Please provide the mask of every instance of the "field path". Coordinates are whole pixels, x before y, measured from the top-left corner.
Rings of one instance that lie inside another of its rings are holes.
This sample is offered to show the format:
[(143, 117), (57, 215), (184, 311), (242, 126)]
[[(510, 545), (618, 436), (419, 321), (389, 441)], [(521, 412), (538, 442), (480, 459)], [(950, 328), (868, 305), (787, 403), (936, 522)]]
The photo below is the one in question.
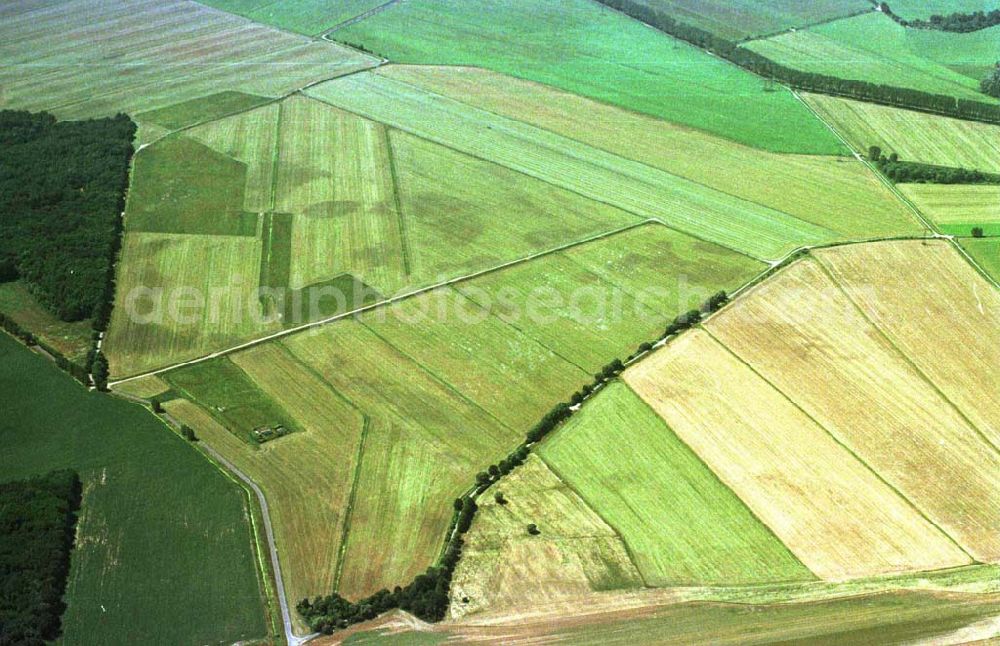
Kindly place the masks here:
[(288, 605), (270, 517), (269, 507), (262, 491), (255, 482), (228, 460), (210, 446), (202, 444), (202, 449), (253, 490), (261, 509), (268, 549), (273, 570), (287, 646), (298, 646), (316, 637), (318, 633), (305, 636), (297, 636), (293, 631), (291, 615)]
[(579, 240), (567, 243), (468, 274), (449, 279), (427, 286), (414, 289), (390, 298), (356, 308), (350, 311), (334, 315), (326, 318), (289, 328), (187, 361), (169, 365), (149, 371), (108, 382), (109, 387), (173, 370), (185, 366), (192, 365), (230, 354), (303, 331), (319, 327), (369, 311), (397, 303), (404, 300), (445, 287), (460, 283), (578, 246), (613, 236), (642, 226), (651, 225), (667, 226), (655, 218), (650, 218), (607, 231)]
[(328, 37), (331, 33), (354, 24), (360, 22), (381, 12), (400, 2), (402, 0), (389, 0), (389, 1), (375, 7), (365, 12), (340, 23), (322, 32), (318, 37), (326, 40), (330, 40)]

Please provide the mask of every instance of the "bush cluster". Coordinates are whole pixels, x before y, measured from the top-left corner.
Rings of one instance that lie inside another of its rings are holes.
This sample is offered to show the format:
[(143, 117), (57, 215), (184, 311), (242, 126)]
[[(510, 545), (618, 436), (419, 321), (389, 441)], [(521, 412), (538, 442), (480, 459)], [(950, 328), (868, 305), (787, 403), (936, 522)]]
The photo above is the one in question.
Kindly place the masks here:
[(878, 146), (871, 146), (867, 154), (870, 161), (874, 162), (882, 173), (895, 183), (971, 184), (1000, 184), (1000, 175), (987, 173), (975, 170), (927, 164), (900, 160), (897, 154), (884, 155)]

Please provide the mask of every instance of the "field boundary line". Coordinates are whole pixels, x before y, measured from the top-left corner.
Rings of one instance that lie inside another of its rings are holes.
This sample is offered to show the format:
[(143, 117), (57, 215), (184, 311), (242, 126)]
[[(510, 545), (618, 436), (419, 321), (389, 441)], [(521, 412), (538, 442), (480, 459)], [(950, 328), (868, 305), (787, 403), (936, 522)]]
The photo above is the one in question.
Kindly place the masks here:
[[(758, 261), (768, 263), (773, 261), (753, 255), (749, 251), (738, 249), (720, 241), (712, 240), (699, 233), (690, 232), (675, 224), (668, 224), (659, 216), (652, 216), (641, 214), (630, 208), (608, 202), (606, 198), (587, 195), (574, 188), (568, 187), (481, 155), (461, 150), (449, 144), (443, 143), (406, 129), (390, 125), (353, 110), (346, 109), (320, 97), (306, 95), (311, 98), (368, 121), (377, 122), (416, 138), (447, 149), (461, 155), (503, 168), (560, 190), (565, 191), (593, 203), (604, 205), (645, 221), (654, 221), (686, 235), (730, 250)], [(619, 158), (625, 161), (642, 165), (652, 170), (743, 202), (773, 211), (808, 226), (817, 228), (839, 237), (839, 232), (812, 223), (782, 211), (726, 193), (642, 162), (638, 162), (547, 130), (538, 127), (539, 130), (560, 136), (570, 141)], [(585, 163), (635, 183), (639, 183), (647, 187), (652, 186), (644, 180), (638, 180), (598, 164), (589, 161)], [(505, 119), (534, 127), (524, 122), (497, 115)], [(553, 150), (545, 146), (541, 146), (547, 150)], [(466, 105), (460, 101), (454, 100), (458, 103)]]
[(329, 41), (329, 35), (339, 30), (353, 25), (379, 14), (400, 2), (400, 0), (388, 0), (388, 1), (350, 18), (335, 25), (313, 37)]
[(1000, 283), (976, 261), (960, 243), (956, 238), (953, 237), (948, 239), (952, 244), (968, 263), (972, 265), (977, 272), (981, 274), (995, 289), (1000, 290)]
[(339, 592), (342, 574), (346, 555), (355, 500), (362, 469), (362, 462), (364, 455), (364, 450), (371, 423), (371, 418), (367, 413), (362, 413), (363, 417), (362, 429), (359, 437), (351, 486), (341, 528), (341, 536), (339, 544), (332, 589)]
[[(541, 442), (536, 442), (531, 451), (564, 486), (580, 499), (582, 503), (607, 525), (621, 542), (629, 559), (646, 589), (656, 589), (656, 587), (649, 584), (644, 573), (640, 567), (631, 547), (619, 529), (601, 514), (592, 503), (585, 498), (577, 489), (566, 480), (563, 476), (549, 461), (545, 460), (538, 448)], [(501, 479), (494, 484), (499, 484)]]
[(385, 142), (392, 185), (393, 196), (397, 218), (403, 262), (404, 275), (408, 277), (412, 274), (409, 238), (405, 215), (402, 208), (402, 199), (400, 193), (400, 187), (395, 156), (390, 134), (391, 126), (375, 121), (381, 126)]
[(875, 322), (861, 306), (848, 292), (843, 284), (842, 280), (837, 277), (832, 269), (820, 258), (815, 258), (822, 272), (834, 283), (838, 290), (851, 304), (853, 308), (879, 335), (908, 366), (968, 425), (993, 451), (1000, 455), (1000, 447), (984, 434), (978, 427), (939, 387), (912, 359), (899, 345), (895, 339), (881, 326)]
[[(435, 95), (504, 120), (514, 122), (541, 131), (624, 161), (645, 167), (653, 171), (665, 174), (684, 182), (689, 182), (712, 192), (777, 213), (805, 224), (839, 235), (844, 235), (824, 225), (818, 224), (778, 208), (709, 185), (697, 179), (609, 150), (605, 147), (588, 143), (580, 139), (524, 119), (505, 115), (473, 104), (458, 97), (428, 89), (415, 83), (383, 75), (378, 75), (393, 82), (409, 86), (423, 93)], [(764, 154), (776, 156), (793, 155), (808, 155), (804, 153), (780, 153), (733, 140), (709, 131), (602, 102), (582, 95), (577, 95), (547, 84), (499, 72), (479, 66), (447, 65), (422, 65), (426, 67), (446, 67), (456, 69), (476, 69), (502, 76), (509, 76), (530, 84), (542, 86), (555, 93), (568, 94), (615, 109), (624, 111), (681, 130), (688, 129), (735, 146), (749, 149)], [(527, 175), (546, 183), (575, 193), (586, 199), (600, 201), (595, 198), (584, 196), (576, 191), (507, 166), (498, 162), (484, 159), (484, 160)], [(625, 177), (631, 178), (601, 164), (587, 162)], [(433, 143), (437, 142), (397, 127), (397, 129)], [(624, 207), (608, 204), (615, 208), (644, 217)], [(405, 64), (396, 64), (397, 67), (420, 67), (421, 64)], [(819, 155), (826, 157), (836, 157), (832, 155)], [(466, 155), (450, 146), (445, 146)]]
[(753, 35), (734, 42), (740, 47), (748, 43), (757, 41), (766, 40), (779, 36), (797, 31), (805, 31), (815, 27), (851, 18), (878, 11), (873, 5), (868, 8), (837, 16), (799, 25), (792, 26), (779, 31), (758, 35)]
[(383, 300), (361, 306), (352, 310), (276, 332), (192, 359), (115, 380), (109, 381), (109, 388), (145, 377), (164, 373), (182, 367), (199, 363), (230, 354), (265, 343), (272, 340), (289, 336), (311, 329), (316, 328), (369, 311), (381, 308), (432, 291), (487, 275), (568, 249), (615, 236), (620, 233), (659, 222), (654, 219), (648, 219), (599, 233), (591, 236), (537, 252), (487, 268), (422, 287), (417, 288)]
[(845, 145), (855, 159), (861, 163), (898, 199), (910, 210), (920, 224), (937, 237), (945, 237), (930, 220), (926, 218), (913, 202), (898, 190), (890, 180), (859, 153), (835, 127), (806, 101), (801, 97), (798, 91), (786, 87), (791, 94), (801, 103)]
[(400, 343), (394, 343), (363, 321), (358, 321), (360, 325), (383, 343), (412, 364), (431, 379), (459, 398), (463, 402), (484, 414), (495, 421), (503, 428), (509, 431), (516, 431), (481, 405), (423, 363), (400, 347)]
[(938, 531), (970, 559), (970, 564), (976, 564), (981, 563), (965, 549), (961, 544), (929, 517), (912, 501), (895, 486), (889, 482), (874, 468), (843, 441), (783, 390), (779, 388), (749, 363), (702, 325), (702, 329), (714, 343), (751, 371), (757, 378), (777, 393), (811, 421), (853, 458), (910, 507), (931, 526)]

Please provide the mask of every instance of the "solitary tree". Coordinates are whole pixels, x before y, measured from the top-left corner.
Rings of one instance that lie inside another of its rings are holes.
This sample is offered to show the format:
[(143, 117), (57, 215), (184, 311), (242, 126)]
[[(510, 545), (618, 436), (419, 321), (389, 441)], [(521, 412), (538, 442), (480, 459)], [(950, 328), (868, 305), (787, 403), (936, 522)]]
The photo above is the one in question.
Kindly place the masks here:
[(982, 227), (976, 227), (972, 228), (972, 236), (975, 238), (980, 238), (984, 237), (984, 231)]
[(494, 496), (495, 501), (500, 505), (506, 505), (507, 501), (502, 492), (497, 492)]
[(537, 535), (541, 533), (536, 524), (532, 523), (527, 526), (527, 532), (531, 535)]
[(868, 155), (869, 160), (876, 162), (880, 160), (881, 156), (881, 150), (879, 146), (873, 146), (869, 146)]

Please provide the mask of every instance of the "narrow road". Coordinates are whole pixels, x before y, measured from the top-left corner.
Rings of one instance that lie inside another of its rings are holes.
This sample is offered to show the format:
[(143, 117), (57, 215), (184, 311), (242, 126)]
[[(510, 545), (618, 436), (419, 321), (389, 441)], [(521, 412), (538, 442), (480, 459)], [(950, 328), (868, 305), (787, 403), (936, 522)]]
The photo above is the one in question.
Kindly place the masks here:
[(276, 590), (280, 607), (286, 642), (290, 646), (298, 646), (316, 637), (319, 633), (303, 636), (299, 636), (294, 633), (290, 611), (288, 605), (279, 561), (267, 502), (260, 488), (245, 474), (232, 463), (207, 444), (201, 444), (201, 448), (252, 489), (256, 496), (261, 509), (267, 544), (274, 575)]

